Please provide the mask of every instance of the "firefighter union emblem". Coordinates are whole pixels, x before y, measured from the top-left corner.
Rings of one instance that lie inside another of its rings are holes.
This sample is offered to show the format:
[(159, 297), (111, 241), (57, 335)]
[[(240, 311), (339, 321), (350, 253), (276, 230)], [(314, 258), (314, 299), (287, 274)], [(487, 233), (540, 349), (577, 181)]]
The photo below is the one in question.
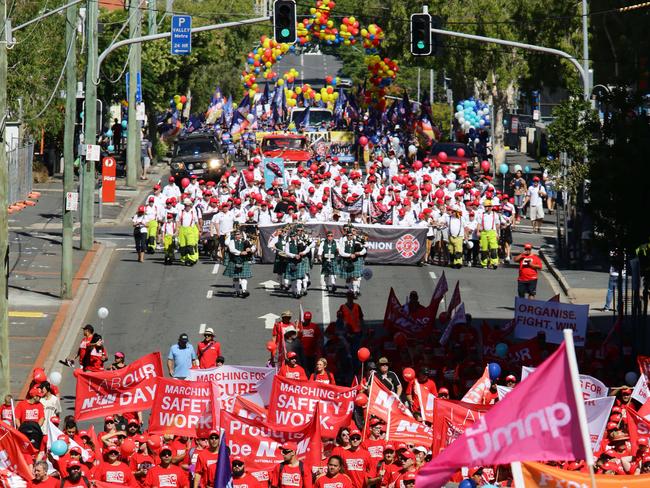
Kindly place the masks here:
[(405, 258), (410, 258), (414, 256), (418, 251), (420, 247), (419, 241), (411, 234), (406, 234), (398, 240), (396, 244), (396, 248), (400, 255)]

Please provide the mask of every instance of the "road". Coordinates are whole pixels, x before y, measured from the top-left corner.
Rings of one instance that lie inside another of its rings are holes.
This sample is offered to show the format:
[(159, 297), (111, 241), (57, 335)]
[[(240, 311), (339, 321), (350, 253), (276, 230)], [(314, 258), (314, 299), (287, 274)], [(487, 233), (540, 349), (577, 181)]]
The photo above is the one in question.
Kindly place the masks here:
[(307, 53), (299, 55), (288, 53), (276, 65), (275, 71), (281, 75), (293, 68), (297, 70), (299, 74), (298, 82), (302, 83), (308, 83), (312, 85), (321, 86), (325, 84), (324, 80), (326, 76), (337, 76), (342, 66), (341, 61), (334, 56), (311, 53)]

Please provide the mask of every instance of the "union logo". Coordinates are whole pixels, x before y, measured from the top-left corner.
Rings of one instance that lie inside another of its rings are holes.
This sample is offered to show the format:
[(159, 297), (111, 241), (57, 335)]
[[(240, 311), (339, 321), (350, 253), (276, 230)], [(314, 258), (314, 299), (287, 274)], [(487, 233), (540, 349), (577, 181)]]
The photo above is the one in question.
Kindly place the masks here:
[(411, 234), (406, 234), (398, 240), (396, 244), (396, 248), (400, 255), (405, 258), (411, 258), (417, 253), (420, 248), (420, 244), (418, 240)]

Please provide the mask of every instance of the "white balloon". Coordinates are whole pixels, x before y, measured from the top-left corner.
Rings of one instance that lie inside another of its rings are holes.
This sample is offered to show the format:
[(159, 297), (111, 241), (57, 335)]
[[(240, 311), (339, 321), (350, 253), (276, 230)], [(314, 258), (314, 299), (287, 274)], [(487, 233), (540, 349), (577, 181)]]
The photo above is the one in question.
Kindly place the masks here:
[(417, 153), (417, 148), (413, 145), (409, 145), (408, 147), (408, 151), (409, 155), (412, 155)]
[(449, 183), (449, 185), (447, 187), (449, 191), (455, 191), (457, 187), (455, 183), (451, 182), (453, 183)]
[(60, 372), (56, 371), (55, 371), (51, 373), (50, 374), (48, 379), (50, 384), (55, 385), (55, 386), (60, 384), (62, 380), (62, 376)]
[(471, 241), (467, 241), (467, 248), (471, 250), (474, 246), (474, 242), (470, 240)]
[(485, 116), (485, 121), (488, 122), (489, 122), (490, 118), (490, 116), (488, 115)]
[(255, 118), (256, 117), (252, 114), (248, 114), (246, 117), (249, 123), (250, 121), (250, 123), (254, 122)]
[(485, 122), (484, 120), (480, 120), (479, 122), (479, 126), (481, 127), (485, 126)]
[(448, 179), (452, 181), (454, 181), (457, 177), (455, 173), (454, 172), (450, 172), (447, 176)]
[(368, 268), (364, 268), (362, 271), (362, 276), (365, 280), (369, 280), (372, 279), (373, 275), (373, 273), (372, 269)]
[(105, 307), (100, 307), (97, 312), (97, 314), (100, 319), (104, 319), (108, 317), (109, 313), (109, 310)]
[(479, 144), (480, 143), (480, 139), (479, 138), (475, 138), (474, 142), (475, 144)]
[(518, 164), (517, 163), (514, 167), (514, 172), (521, 171), (522, 171), (522, 166)]
[(462, 125), (464, 125), (465, 121), (465, 120), (463, 116), (461, 116), (458, 120), (458, 122)]

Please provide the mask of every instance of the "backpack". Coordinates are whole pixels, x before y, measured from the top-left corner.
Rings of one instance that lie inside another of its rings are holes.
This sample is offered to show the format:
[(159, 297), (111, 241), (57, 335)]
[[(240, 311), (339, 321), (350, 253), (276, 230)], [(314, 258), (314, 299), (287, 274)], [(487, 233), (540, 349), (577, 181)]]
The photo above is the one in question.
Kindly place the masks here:
[(41, 427), (37, 422), (31, 421), (25, 421), (19, 426), (18, 430), (27, 437), (30, 442), (35, 449), (40, 450), (43, 437), (43, 433)]

